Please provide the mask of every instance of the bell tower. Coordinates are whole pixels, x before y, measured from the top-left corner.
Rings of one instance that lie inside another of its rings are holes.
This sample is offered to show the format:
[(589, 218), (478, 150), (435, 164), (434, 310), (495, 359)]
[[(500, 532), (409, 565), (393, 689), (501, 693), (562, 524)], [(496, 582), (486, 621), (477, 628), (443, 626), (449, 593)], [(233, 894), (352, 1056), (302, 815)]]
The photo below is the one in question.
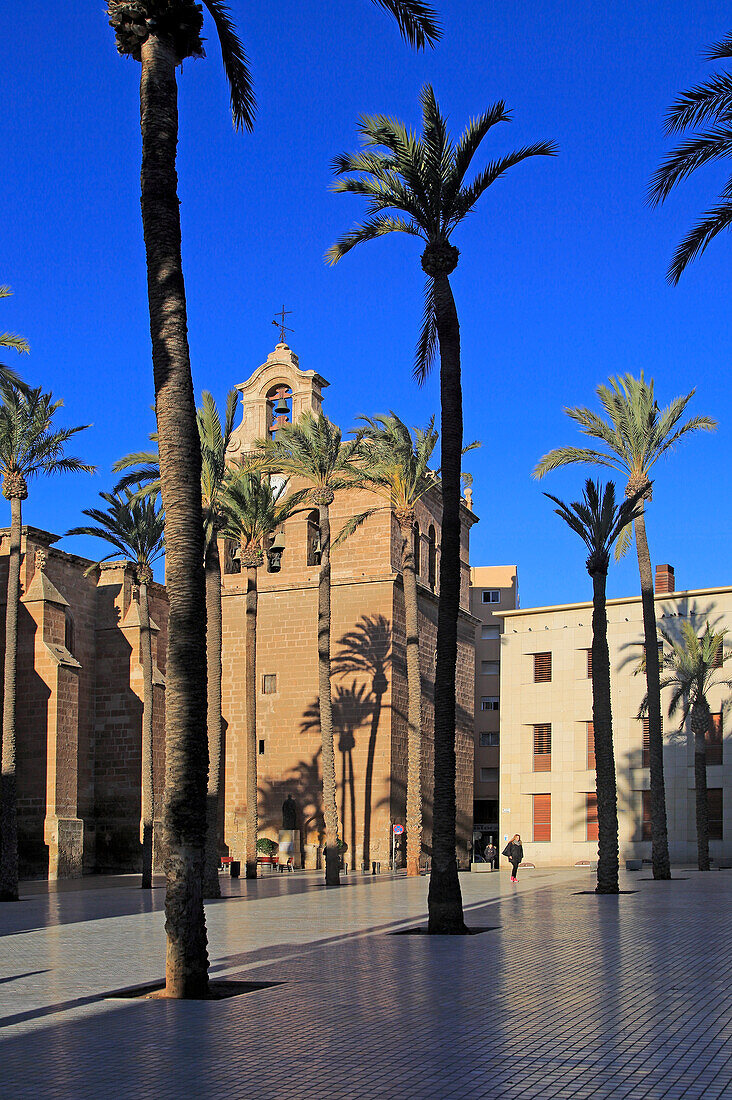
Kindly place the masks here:
[(283, 342), (279, 342), (261, 366), (257, 368), (247, 381), (235, 386), (241, 395), (242, 421), (232, 434), (227, 455), (232, 458), (251, 451), (257, 439), (271, 438), (283, 424), (296, 422), (306, 410), (318, 415), (322, 409), (322, 390), (330, 384), (314, 371), (301, 371), (297, 355)]

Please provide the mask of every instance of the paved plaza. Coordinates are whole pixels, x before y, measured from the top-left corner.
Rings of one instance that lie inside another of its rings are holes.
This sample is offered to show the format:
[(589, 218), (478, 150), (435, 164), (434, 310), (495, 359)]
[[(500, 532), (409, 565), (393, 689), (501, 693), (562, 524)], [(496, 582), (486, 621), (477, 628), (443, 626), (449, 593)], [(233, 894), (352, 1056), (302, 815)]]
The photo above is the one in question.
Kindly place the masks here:
[(349, 876), (340, 890), (327, 890), (316, 873), (269, 875), (255, 883), (224, 879), (225, 899), (206, 905), (212, 977), (274, 984), (216, 1003), (110, 999), (108, 993), (163, 977), (163, 886), (144, 894), (133, 877), (83, 880), (49, 894), (46, 883), (24, 884), (24, 901), (0, 907), (0, 1096), (2, 1100), (219, 1097), (246, 1100), (340, 1100), (379, 1097), (421, 1100), (452, 1098), (714, 1098), (732, 1095), (731, 931), (732, 871), (681, 872), (673, 883), (652, 882), (649, 871), (623, 874), (621, 897), (595, 897), (587, 870), (523, 871), (516, 887), (502, 874), (461, 875), (468, 923), (489, 930), (467, 938), (391, 934), (425, 921), (427, 879)]

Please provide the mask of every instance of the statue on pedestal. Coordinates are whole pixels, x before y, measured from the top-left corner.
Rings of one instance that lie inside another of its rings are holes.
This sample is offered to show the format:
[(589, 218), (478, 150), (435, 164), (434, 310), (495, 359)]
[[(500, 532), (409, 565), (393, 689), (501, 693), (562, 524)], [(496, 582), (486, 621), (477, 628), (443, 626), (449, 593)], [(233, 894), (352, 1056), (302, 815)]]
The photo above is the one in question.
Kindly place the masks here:
[(297, 804), (289, 793), (282, 806), (282, 828), (285, 830), (295, 830), (297, 827)]

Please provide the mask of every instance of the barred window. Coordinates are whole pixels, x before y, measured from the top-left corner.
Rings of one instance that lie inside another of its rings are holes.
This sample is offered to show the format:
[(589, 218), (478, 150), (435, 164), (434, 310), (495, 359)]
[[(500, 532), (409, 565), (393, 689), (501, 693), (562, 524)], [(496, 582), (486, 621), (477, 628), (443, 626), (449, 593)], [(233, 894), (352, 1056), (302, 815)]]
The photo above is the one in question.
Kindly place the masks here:
[(533, 654), (534, 668), (534, 682), (536, 683), (552, 681), (552, 654), (550, 653), (537, 653)]
[(551, 724), (540, 724), (533, 727), (534, 761), (534, 771), (551, 771)]

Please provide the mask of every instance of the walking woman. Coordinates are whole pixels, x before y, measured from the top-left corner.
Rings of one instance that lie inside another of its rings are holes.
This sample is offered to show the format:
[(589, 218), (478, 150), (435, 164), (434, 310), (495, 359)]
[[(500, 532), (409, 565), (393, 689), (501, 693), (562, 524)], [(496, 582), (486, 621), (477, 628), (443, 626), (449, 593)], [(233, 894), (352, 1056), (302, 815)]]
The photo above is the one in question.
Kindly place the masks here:
[(512, 867), (511, 882), (516, 882), (518, 866), (523, 861), (523, 849), (520, 836), (519, 834), (515, 834), (504, 850), (502, 854), (507, 857)]

